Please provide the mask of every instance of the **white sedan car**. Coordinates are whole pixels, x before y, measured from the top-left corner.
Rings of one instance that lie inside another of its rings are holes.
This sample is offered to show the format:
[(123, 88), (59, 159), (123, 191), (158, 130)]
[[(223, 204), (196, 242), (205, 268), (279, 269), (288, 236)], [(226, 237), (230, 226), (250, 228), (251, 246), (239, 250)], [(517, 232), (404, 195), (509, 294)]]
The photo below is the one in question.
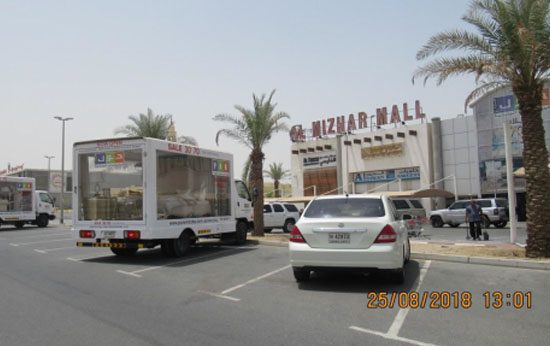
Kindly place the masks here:
[(319, 197), (310, 202), (290, 234), (289, 250), (290, 254), (290, 261), (297, 282), (309, 279), (311, 271), (341, 268), (357, 270), (368, 270), (377, 269), (386, 270), (393, 282), (400, 283), (404, 281), (404, 266), (410, 257), (410, 245), (406, 226), (399, 217), (391, 201), (385, 195), (336, 195)]

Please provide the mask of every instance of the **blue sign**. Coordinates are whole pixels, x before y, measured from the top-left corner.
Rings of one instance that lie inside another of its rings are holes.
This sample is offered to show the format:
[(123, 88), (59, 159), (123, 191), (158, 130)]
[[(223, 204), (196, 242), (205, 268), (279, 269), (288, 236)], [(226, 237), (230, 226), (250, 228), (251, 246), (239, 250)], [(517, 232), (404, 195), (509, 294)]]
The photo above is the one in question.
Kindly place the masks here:
[(95, 164), (98, 165), (105, 165), (106, 163), (106, 154), (104, 153), (96, 153), (95, 156)]
[(373, 183), (395, 181), (398, 177), (402, 180), (411, 180), (420, 179), (419, 166), (410, 168), (374, 171), (357, 173), (354, 176), (354, 183)]
[(517, 107), (516, 105), (517, 103), (515, 98), (514, 95), (506, 95), (508, 96), (499, 97), (495, 97), (493, 100), (493, 111), (496, 115), (498, 113), (513, 112), (515, 111)]

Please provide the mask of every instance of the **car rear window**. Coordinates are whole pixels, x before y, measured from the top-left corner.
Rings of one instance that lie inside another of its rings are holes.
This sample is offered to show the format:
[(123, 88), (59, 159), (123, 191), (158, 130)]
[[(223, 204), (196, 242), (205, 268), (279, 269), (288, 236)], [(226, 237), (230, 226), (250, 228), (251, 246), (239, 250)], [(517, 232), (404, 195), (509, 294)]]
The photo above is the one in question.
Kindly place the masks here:
[(298, 210), (296, 206), (292, 204), (284, 204), (284, 205), (287, 210), (287, 211), (292, 212), (298, 212)]
[(410, 200), (411, 204), (416, 208), (423, 209), (423, 205), (417, 200)]
[(393, 201), (395, 208), (399, 210), (404, 209), (410, 209), (408, 203), (404, 200), (393, 200)]
[(305, 212), (305, 218), (319, 218), (342, 217), (356, 218), (371, 217), (381, 217), (385, 215), (384, 206), (381, 199), (367, 198), (331, 198), (312, 201)]

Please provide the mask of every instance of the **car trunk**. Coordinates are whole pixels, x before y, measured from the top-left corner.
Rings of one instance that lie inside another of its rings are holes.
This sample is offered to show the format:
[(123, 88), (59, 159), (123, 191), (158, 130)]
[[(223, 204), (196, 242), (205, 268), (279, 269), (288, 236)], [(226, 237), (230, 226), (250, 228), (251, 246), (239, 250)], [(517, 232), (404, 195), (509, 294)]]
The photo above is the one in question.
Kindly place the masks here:
[(307, 220), (302, 218), (300, 230), (304, 238), (310, 247), (315, 248), (340, 249), (368, 249), (374, 242), (384, 226), (389, 222), (382, 217), (380, 218), (372, 218), (372, 221), (365, 221), (365, 219), (358, 220), (353, 218), (340, 218), (327, 222), (324, 218)]

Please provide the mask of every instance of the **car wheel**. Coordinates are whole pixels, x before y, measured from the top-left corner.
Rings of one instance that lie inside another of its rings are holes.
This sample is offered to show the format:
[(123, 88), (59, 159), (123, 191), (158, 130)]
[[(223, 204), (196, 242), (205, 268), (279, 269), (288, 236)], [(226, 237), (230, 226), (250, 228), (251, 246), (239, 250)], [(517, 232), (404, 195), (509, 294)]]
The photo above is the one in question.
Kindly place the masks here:
[(432, 216), (430, 220), (431, 220), (431, 223), (432, 227), (437, 228), (443, 227), (444, 224), (443, 221), (440, 216)]
[(505, 221), (497, 221), (499, 222), (495, 222), (494, 225), (497, 228), (504, 228), (506, 226), (507, 222)]
[(49, 223), (49, 220), (47, 215), (42, 214), (37, 217), (36, 224), (39, 228), (47, 227)]
[(273, 230), (269, 228), (264, 228), (264, 233), (269, 233)]
[(481, 224), (483, 228), (489, 228), (491, 224), (491, 223), (488, 217), (484, 215), (482, 215), (481, 218)]
[(173, 248), (175, 257), (180, 257), (184, 256), (189, 249), (190, 247), (190, 240), (191, 238), (189, 233), (185, 231), (181, 233), (181, 234), (177, 239), (173, 240)]
[(310, 276), (310, 270), (299, 268), (294, 268), (293, 266), (293, 272), (295, 279), (297, 282), (301, 282), (309, 280)]
[(118, 256), (123, 257), (129, 257), (133, 256), (137, 253), (138, 249), (136, 248), (110, 248), (113, 253)]
[(450, 225), (449, 223), (450, 227), (455, 228), (456, 228), (460, 225), (459, 224), (455, 224), (451, 223)]
[(283, 227), (283, 231), (286, 233), (290, 233), (292, 229), (295, 224), (295, 223), (294, 219), (287, 219)]

